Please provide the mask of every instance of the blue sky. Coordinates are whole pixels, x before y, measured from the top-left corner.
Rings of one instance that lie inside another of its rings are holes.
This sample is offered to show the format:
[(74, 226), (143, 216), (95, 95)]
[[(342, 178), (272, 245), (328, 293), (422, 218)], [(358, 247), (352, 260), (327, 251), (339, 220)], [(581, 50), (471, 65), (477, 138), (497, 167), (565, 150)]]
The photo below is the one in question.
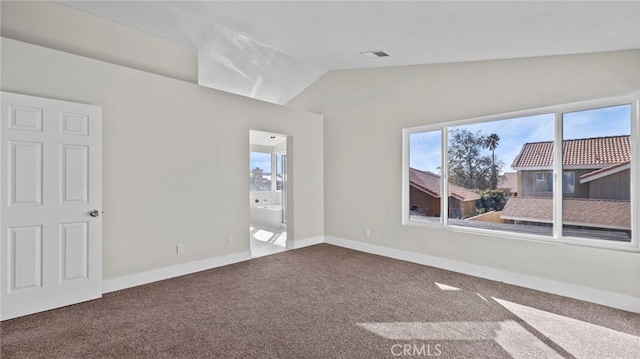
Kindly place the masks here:
[[(258, 167), (263, 169), (263, 173), (271, 173), (271, 153), (255, 152), (250, 152), (250, 170)], [(282, 156), (279, 154), (277, 154), (276, 161), (276, 169), (277, 173), (281, 173), (282, 169)]]
[(250, 152), (250, 170), (258, 167), (263, 169), (264, 173), (271, 173), (271, 153), (254, 152)]
[[(449, 129), (459, 128), (468, 130), (474, 133), (480, 131), (482, 135), (497, 134), (501, 138), (495, 152), (496, 158), (500, 160), (505, 164), (503, 171), (513, 171), (509, 166), (526, 142), (553, 141), (554, 113), (546, 114), (512, 119), (488, 122), (453, 127)], [(572, 139), (621, 135), (629, 135), (631, 131), (630, 111), (631, 107), (626, 105), (563, 114), (563, 139)], [(410, 134), (410, 166), (417, 169), (426, 170), (439, 174), (441, 147), (440, 131), (428, 132)], [(490, 154), (490, 150), (486, 150), (485, 154)]]

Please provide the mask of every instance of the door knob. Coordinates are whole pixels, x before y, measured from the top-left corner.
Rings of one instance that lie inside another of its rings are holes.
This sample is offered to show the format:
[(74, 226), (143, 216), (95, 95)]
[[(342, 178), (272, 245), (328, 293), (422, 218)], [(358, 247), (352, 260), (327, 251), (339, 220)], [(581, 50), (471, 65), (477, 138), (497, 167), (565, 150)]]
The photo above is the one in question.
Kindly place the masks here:
[(99, 212), (98, 210), (93, 210), (89, 212), (89, 215), (93, 217), (98, 217), (100, 213)]

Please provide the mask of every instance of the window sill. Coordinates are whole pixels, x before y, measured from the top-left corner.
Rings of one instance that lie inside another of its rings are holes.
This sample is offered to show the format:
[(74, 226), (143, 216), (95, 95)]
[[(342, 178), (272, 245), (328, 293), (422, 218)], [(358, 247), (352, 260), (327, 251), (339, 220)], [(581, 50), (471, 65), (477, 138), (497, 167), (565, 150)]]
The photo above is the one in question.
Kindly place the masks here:
[(632, 252), (640, 252), (640, 250), (632, 237), (631, 242), (612, 242), (607, 240), (569, 237), (557, 237), (533, 234), (488, 229), (450, 225), (444, 225), (442, 222), (408, 219), (403, 222), (403, 226), (430, 229), (434, 229), (451, 232), (491, 237), (531, 241), (541, 243), (557, 245), (568, 245)]

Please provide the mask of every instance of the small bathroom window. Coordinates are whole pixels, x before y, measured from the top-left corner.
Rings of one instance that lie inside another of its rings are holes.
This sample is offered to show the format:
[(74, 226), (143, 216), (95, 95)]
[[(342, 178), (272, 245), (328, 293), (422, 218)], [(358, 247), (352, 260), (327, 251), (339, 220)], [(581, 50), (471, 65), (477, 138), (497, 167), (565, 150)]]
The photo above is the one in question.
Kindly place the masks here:
[(272, 186), (271, 153), (257, 152), (250, 152), (250, 191), (271, 191)]

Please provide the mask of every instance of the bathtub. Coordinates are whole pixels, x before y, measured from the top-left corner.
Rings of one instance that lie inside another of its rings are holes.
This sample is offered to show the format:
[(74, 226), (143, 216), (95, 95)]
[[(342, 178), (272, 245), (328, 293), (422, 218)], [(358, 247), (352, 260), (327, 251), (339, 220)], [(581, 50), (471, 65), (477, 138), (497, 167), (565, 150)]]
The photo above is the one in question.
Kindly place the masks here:
[(282, 217), (283, 209), (281, 205), (261, 205), (257, 206), (250, 206), (250, 223), (257, 225), (262, 225), (271, 227), (278, 228), (282, 227)]

